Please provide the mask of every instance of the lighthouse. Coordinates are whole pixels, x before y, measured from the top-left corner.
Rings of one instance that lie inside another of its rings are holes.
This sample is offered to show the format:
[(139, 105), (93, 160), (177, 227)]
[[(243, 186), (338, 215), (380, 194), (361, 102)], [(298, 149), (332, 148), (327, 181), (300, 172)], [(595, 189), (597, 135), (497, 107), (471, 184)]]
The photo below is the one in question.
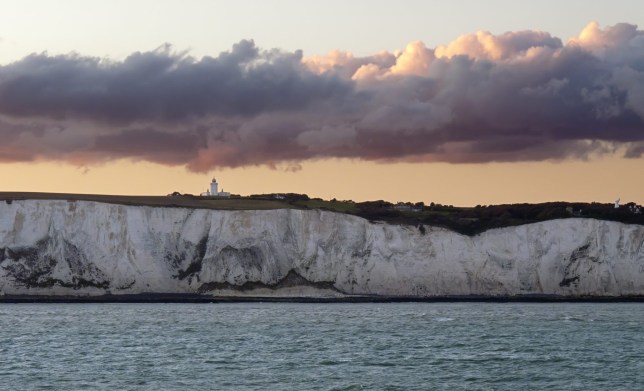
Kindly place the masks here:
[(201, 196), (208, 197), (230, 197), (230, 193), (222, 191), (220, 192), (218, 188), (218, 184), (217, 179), (213, 177), (212, 181), (211, 181), (209, 189), (205, 192), (200, 194)]
[(218, 184), (216, 178), (213, 177), (212, 181), (210, 185), (210, 195), (217, 196), (219, 192), (218, 191)]

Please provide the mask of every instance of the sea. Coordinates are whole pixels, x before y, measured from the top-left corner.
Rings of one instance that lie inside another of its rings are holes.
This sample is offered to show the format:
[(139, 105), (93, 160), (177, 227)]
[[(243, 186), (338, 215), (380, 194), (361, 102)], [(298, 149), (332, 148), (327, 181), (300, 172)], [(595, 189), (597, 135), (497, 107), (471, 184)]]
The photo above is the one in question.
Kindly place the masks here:
[(644, 390), (644, 303), (482, 303), (372, 303), (349, 304), (257, 303), (177, 304), (0, 304), (0, 390), (485, 390)]

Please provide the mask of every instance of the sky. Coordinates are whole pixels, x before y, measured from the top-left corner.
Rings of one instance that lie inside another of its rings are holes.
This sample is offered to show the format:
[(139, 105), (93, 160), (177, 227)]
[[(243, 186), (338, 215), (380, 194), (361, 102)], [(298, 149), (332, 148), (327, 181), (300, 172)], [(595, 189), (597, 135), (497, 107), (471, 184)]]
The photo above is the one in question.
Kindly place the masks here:
[(0, 1), (0, 191), (42, 191), (76, 193), (138, 194), (201, 193), (215, 175), (225, 191), (241, 195), (292, 191), (329, 199), (419, 201), (466, 206), (505, 203), (560, 201), (611, 202), (616, 199), (644, 202), (644, 1), (602, 1), (386, 1), (27, 1)]

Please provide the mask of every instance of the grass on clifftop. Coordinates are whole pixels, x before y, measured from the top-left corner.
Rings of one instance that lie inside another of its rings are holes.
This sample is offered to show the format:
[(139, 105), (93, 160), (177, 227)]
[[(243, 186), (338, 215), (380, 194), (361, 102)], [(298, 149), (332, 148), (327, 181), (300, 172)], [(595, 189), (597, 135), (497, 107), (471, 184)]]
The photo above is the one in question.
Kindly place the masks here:
[(299, 208), (287, 202), (274, 199), (255, 199), (243, 197), (220, 198), (210, 197), (202, 197), (190, 195), (144, 196), (114, 195), (80, 194), (54, 193), (8, 192), (0, 192), (0, 201), (10, 202), (14, 200), (56, 200), (79, 201), (92, 201), (134, 206), (182, 207), (187, 208), (219, 209), (226, 210), (260, 210), (294, 208)]
[(228, 198), (204, 197), (174, 193), (167, 196), (139, 196), (12, 192), (0, 192), (0, 200), (10, 204), (14, 200), (37, 199), (44, 200), (48, 199), (74, 201), (93, 201), (136, 206), (180, 207), (228, 210), (317, 209), (358, 216), (372, 221), (415, 226), (423, 235), (426, 230), (425, 226), (440, 226), (467, 235), (473, 235), (492, 229), (563, 218), (591, 218), (633, 224), (644, 225), (644, 208), (634, 203), (628, 203), (615, 210), (614, 204), (553, 202), (536, 204), (513, 204), (467, 207), (458, 207), (436, 204), (425, 205), (421, 202), (393, 204), (382, 200), (363, 202), (312, 199), (302, 194), (262, 194), (245, 197), (235, 196)]

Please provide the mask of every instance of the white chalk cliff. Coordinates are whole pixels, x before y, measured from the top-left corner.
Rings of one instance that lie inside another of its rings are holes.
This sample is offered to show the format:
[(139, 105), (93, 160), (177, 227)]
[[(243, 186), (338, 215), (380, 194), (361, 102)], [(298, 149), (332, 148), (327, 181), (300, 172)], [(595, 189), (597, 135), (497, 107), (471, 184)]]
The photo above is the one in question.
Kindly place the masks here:
[(205, 295), (254, 296), (323, 296), (366, 295), (430, 297), (460, 295), (509, 296), (521, 295), (612, 296), (644, 295), (644, 226), (589, 219), (573, 218), (491, 230), (471, 237), (440, 228), (427, 227), (423, 234), (417, 227), (372, 223), (359, 217), (319, 210), (246, 210), (242, 211), (130, 206), (84, 201), (24, 200), (10, 202), (0, 201), (0, 290), (7, 295), (87, 295), (149, 293), (200, 293)]

